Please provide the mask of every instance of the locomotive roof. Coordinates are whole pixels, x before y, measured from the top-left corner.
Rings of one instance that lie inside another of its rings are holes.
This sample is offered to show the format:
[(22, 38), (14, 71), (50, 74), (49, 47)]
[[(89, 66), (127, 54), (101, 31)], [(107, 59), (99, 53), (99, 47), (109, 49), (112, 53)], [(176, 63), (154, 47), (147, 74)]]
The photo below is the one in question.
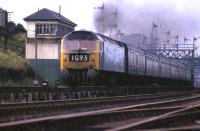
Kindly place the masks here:
[(92, 31), (80, 30), (78, 31), (74, 31), (70, 33), (63, 37), (64, 39), (75, 40), (75, 39), (78, 40), (99, 40), (105, 42), (106, 42), (117, 45), (122, 47), (127, 46), (126, 44), (119, 41), (113, 39), (102, 34), (93, 32)]
[(107, 42), (118, 45), (123, 47), (127, 45), (126, 44), (119, 41), (113, 39), (102, 34), (98, 33), (97, 34), (102, 40), (103, 38), (103, 41)]
[(63, 39), (74, 40), (97, 40), (98, 38), (95, 33), (94, 33), (90, 31), (81, 30), (79, 31), (75, 31), (71, 32), (63, 37)]

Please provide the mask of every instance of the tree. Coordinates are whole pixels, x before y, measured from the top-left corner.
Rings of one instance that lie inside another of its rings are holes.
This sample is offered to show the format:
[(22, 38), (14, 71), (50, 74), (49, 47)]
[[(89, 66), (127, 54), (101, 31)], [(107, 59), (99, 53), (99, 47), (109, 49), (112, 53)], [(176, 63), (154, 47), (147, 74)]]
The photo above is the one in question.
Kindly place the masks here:
[(0, 26), (0, 37), (4, 36), (4, 28)]
[[(19, 23), (16, 25), (14, 22), (10, 21), (7, 23), (7, 30), (8, 36), (10, 36), (19, 32), (26, 32), (26, 30), (23, 26), (23, 25)], [(5, 36), (5, 27), (1, 27), (0, 25), (0, 37), (4, 36), (3, 37)]]
[(10, 21), (9, 23), (8, 21), (8, 30), (7, 30), (9, 35), (17, 33), (16, 32), (15, 28), (16, 24), (14, 22)]
[(18, 23), (16, 26), (16, 32), (26, 32), (26, 30), (23, 26), (22, 24)]

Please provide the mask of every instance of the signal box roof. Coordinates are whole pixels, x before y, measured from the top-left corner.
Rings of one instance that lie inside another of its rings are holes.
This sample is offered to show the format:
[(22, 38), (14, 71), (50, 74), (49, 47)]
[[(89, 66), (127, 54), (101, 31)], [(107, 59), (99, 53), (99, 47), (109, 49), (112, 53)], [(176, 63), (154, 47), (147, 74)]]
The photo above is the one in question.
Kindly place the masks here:
[(31, 15), (24, 18), (25, 21), (57, 21), (67, 24), (74, 26), (74, 27), (78, 25), (76, 24), (60, 14), (51, 10), (44, 8), (32, 14)]

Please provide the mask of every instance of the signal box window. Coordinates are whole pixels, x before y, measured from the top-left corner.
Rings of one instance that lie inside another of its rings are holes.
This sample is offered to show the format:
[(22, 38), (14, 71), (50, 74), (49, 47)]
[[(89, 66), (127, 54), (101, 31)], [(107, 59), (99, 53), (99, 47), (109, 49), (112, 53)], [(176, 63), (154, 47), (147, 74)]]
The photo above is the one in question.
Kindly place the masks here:
[(56, 35), (57, 29), (57, 25), (55, 24), (37, 24), (36, 27), (36, 34), (39, 35)]

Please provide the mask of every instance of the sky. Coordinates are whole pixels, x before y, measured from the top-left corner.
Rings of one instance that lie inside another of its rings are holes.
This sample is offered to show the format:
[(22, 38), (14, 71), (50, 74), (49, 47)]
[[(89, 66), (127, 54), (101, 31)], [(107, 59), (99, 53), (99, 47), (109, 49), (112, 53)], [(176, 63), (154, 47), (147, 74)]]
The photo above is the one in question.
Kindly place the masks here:
[(165, 30), (169, 29), (174, 35), (179, 34), (183, 37), (186, 36), (191, 39), (195, 36), (196, 37), (200, 37), (200, 0), (56, 0), (0, 0), (0, 7), (14, 13), (11, 14), (11, 20), (17, 23), (22, 23), (26, 28), (26, 24), (23, 19), (24, 18), (35, 12), (39, 9), (46, 8), (58, 12), (61, 5), (61, 14), (78, 25), (75, 30), (81, 29), (85, 29), (89, 30), (98, 31), (97, 27), (95, 27), (99, 25), (95, 23), (95, 17), (97, 10), (94, 9), (94, 7), (100, 6), (104, 3), (105, 6), (110, 5), (115, 8), (118, 8), (119, 15), (121, 15), (119, 22), (119, 27), (122, 32), (126, 34), (135, 33), (145, 33), (145, 34), (150, 32), (150, 28), (152, 21), (156, 21), (159, 26), (165, 27)]
[(100, 0), (0, 0), (0, 7), (10, 12), (14, 12), (11, 15), (11, 20), (15, 22), (16, 23), (20, 23), (24, 25), (26, 28), (26, 24), (23, 19), (24, 18), (36, 12), (38, 9), (47, 8), (56, 12), (60, 11), (59, 10), (59, 6), (61, 6), (61, 14), (70, 20), (74, 22), (78, 25), (77, 28), (78, 29), (87, 29), (94, 30), (93, 22), (94, 8), (95, 7), (102, 4), (103, 2)]

